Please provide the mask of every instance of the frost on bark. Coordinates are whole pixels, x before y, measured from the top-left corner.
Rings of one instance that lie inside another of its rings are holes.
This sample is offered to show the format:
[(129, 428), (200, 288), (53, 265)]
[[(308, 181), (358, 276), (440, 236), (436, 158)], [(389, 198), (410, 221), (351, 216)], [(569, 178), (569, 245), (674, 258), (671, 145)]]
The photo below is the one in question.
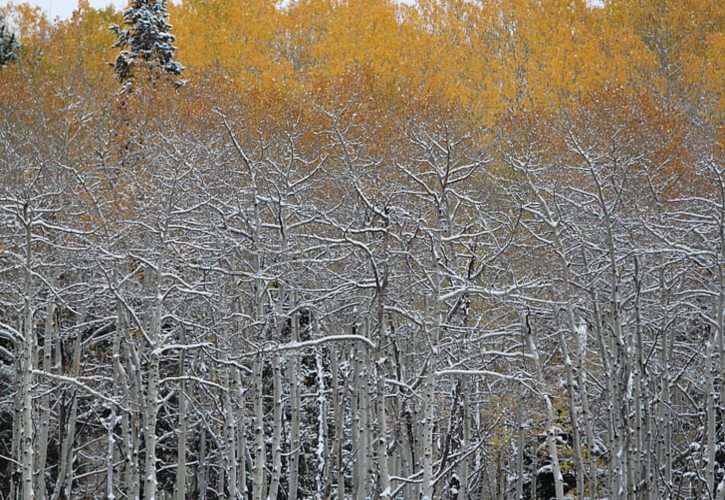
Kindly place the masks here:
[[(205, 130), (152, 113), (132, 162), (105, 153), (109, 136), (86, 138), (99, 116), (90, 112), (76, 132), (83, 142), (42, 149), (62, 135), (0, 115), (0, 490), (0, 497), (85, 498), (243, 498), (430, 499), (567, 497), (618, 498), (722, 498), (725, 493), (722, 417), (724, 355), (723, 171), (716, 159), (703, 155), (697, 168), (706, 181), (695, 193), (672, 193), (659, 167), (671, 158), (650, 155), (662, 137), (646, 142), (619, 122), (602, 131), (603, 116), (566, 116), (545, 128), (559, 143), (555, 149), (520, 135), (523, 121), (494, 141), (481, 141), (473, 123), (417, 118), (396, 125), (389, 151), (377, 145), (360, 116), (362, 102), (351, 101), (262, 124), (242, 106), (225, 110), (196, 107)], [(130, 187), (119, 199), (108, 185), (109, 169)]]

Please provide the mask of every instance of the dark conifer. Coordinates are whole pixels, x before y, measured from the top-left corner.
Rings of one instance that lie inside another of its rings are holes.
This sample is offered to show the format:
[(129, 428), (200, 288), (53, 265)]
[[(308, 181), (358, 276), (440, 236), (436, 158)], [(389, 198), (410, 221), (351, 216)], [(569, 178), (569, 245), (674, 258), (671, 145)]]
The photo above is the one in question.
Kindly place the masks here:
[(10, 31), (6, 24), (4, 16), (0, 15), (0, 67), (4, 66), (17, 58), (17, 53), (19, 46), (19, 44), (14, 33), (10, 32)]
[(111, 30), (116, 34), (117, 40), (113, 47), (122, 49), (113, 65), (114, 70), (119, 80), (128, 88), (134, 73), (134, 68), (141, 61), (150, 72), (152, 78), (157, 78), (163, 74), (180, 75), (184, 68), (181, 64), (173, 60), (176, 48), (173, 44), (175, 37), (170, 32), (172, 27), (167, 21), (168, 16), (165, 0), (133, 0), (132, 4), (124, 13), (124, 24), (129, 28), (123, 29), (116, 25), (111, 26)]

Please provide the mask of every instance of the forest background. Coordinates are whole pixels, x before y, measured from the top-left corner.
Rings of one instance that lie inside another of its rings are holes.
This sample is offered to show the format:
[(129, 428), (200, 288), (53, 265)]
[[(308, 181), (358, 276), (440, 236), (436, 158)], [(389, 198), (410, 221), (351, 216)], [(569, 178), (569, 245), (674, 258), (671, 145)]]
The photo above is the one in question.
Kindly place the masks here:
[(125, 73), (118, 68), (120, 12), (81, 4), (70, 19), (51, 22), (30, 5), (6, 5), (0, 13), (21, 44), (0, 71), (0, 498), (448, 498), (725, 498), (725, 339), (725, 228), (723, 8), (717, 0), (611, 0), (596, 8), (580, 0), (421, 0), (410, 6), (384, 0), (299, 0), (282, 7), (269, 0), (188, 0), (168, 7), (174, 67), (155, 53)]

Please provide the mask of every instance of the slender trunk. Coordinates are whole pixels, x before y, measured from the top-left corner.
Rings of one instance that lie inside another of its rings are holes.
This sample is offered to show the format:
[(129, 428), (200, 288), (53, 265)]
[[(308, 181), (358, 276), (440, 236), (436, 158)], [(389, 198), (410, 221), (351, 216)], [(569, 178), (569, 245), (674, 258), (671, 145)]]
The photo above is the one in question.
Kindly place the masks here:
[(388, 448), (386, 415), (385, 404), (384, 374), (380, 373), (382, 367), (377, 365), (376, 376), (376, 409), (378, 424), (378, 431), (377, 446), (378, 450), (377, 455), (379, 471), (379, 489), (381, 498), (390, 498), (392, 493), (390, 479)]
[[(178, 404), (178, 423), (179, 429), (177, 443), (177, 460), (176, 477), (174, 489), (174, 500), (185, 500), (186, 496), (187, 481), (186, 456), (186, 452), (188, 436), (188, 428), (189, 422), (187, 393), (190, 385), (186, 380), (182, 380), (179, 387)], [(185, 369), (186, 351), (182, 350), (180, 356), (178, 372), (180, 376), (184, 375)], [(183, 337), (181, 341), (186, 341)]]
[(423, 500), (433, 500), (433, 494), (432, 472), (433, 468), (433, 439), (435, 383), (434, 374), (429, 372), (424, 382), (424, 416), (423, 423), (424, 427), (423, 440), (423, 473), (422, 496)]
[(556, 499), (563, 500), (564, 496), (563, 483), (557, 449), (555, 431), (555, 415), (551, 399), (545, 387), (545, 381), (538, 352), (534, 342), (528, 319), (526, 316), (524, 323), (524, 339), (534, 363), (535, 370), (538, 389), (546, 407), (546, 441), (554, 479)]
[(20, 457), (18, 461), (22, 464), (22, 500), (31, 500), (35, 497), (33, 487), (34, 444), (33, 425), (33, 403), (32, 399), (33, 381), (33, 361), (36, 350), (36, 342), (33, 324), (33, 311), (32, 256), (32, 213), (27, 204), (23, 208), (23, 220), (25, 227), (25, 253), (23, 303), (23, 347), (20, 360), (21, 372), (20, 390), (21, 394), (21, 409), (20, 446), (18, 450)]
[[(466, 382), (462, 376), (460, 382), (461, 383), (462, 411), (461, 420), (462, 424), (460, 452), (467, 453), (472, 442), (471, 431), (470, 405), (469, 401), (468, 386), (469, 382)], [(465, 458), (461, 460), (458, 471), (460, 485), (459, 486), (458, 498), (462, 500), (468, 499), (469, 491), (469, 480), (470, 458)], [(523, 467), (521, 473), (523, 474)]]
[(264, 439), (263, 383), (262, 378), (264, 360), (260, 354), (255, 359), (253, 368), (254, 404), (255, 428), (254, 426), (255, 446), (254, 466), (253, 475), (253, 500), (263, 500), (265, 487), (264, 478), (264, 471), (266, 459), (266, 449)]
[(576, 333), (577, 371), (579, 390), (581, 398), (582, 416), (584, 423), (587, 442), (588, 468), (589, 472), (588, 477), (588, 488), (590, 498), (596, 498), (597, 492), (598, 469), (596, 456), (594, 452), (595, 442), (594, 431), (592, 423), (592, 418), (591, 407), (589, 401), (589, 393), (587, 385), (587, 375), (584, 364), (586, 357), (586, 349), (588, 333), (587, 326), (582, 319)]
[[(119, 382), (118, 387), (120, 387), (125, 396), (129, 409), (122, 414), (121, 422), (123, 435), (122, 444), (125, 464), (124, 479), (124, 487), (126, 498), (136, 500), (140, 497), (140, 470), (139, 463), (140, 441), (139, 406), (142, 400), (141, 395), (140, 364), (134, 341), (128, 330), (126, 312), (120, 302), (117, 306), (118, 322), (117, 330), (124, 341), (119, 347), (119, 356), (114, 358), (115, 372)], [(122, 357), (120, 351), (121, 347), (126, 347)]]
[[(72, 462), (73, 450), (73, 446), (75, 442), (76, 424), (78, 407), (78, 400), (77, 391), (73, 388), (71, 399), (71, 408), (65, 424), (63, 436), (64, 436), (61, 446), (61, 453), (59, 459), (60, 466), (55, 487), (52, 496), (52, 500), (58, 500), (63, 493), (66, 498), (71, 498), (73, 471)], [(78, 333), (73, 344), (73, 359), (71, 369), (71, 376), (78, 376), (80, 372), (80, 368), (82, 345), (81, 333)], [(82, 312), (80, 319), (81, 324), (85, 319), (85, 312)]]
[[(111, 405), (111, 413), (107, 422), (106, 478), (106, 496), (110, 499), (115, 499), (115, 465), (117, 457), (115, 428), (119, 420), (116, 405)], [(118, 383), (113, 386), (112, 393), (114, 397), (118, 398), (119, 394), (118, 385), (123, 386), (125, 377), (123, 377), (122, 371), (119, 367), (120, 363), (120, 347), (121, 339), (125, 327), (122, 318), (122, 311), (119, 305), (117, 304), (116, 332), (113, 338), (112, 353), (114, 378)]]
[(714, 498), (715, 472), (716, 438), (716, 408), (718, 395), (716, 391), (714, 382), (717, 375), (717, 370), (715, 350), (717, 339), (712, 337), (707, 343), (706, 348), (707, 371), (706, 378), (706, 424), (707, 462), (705, 468), (705, 479), (708, 497)]
[(228, 490), (228, 498), (236, 500), (240, 497), (240, 493), (237, 488), (238, 484), (237, 481), (236, 430), (235, 413), (232, 404), (232, 394), (234, 386), (229, 373), (233, 368), (226, 366), (222, 368), (223, 372), (223, 386), (227, 389), (222, 393), (222, 397), (224, 412), (224, 432), (225, 440), (224, 453), (222, 458), (226, 483)]
[[(340, 370), (338, 365), (337, 350), (331, 350), (330, 355), (331, 372), (332, 380), (332, 399), (335, 427), (335, 441), (333, 447), (335, 460), (334, 467), (337, 487), (336, 492), (337, 500), (345, 500), (345, 484), (344, 467), (343, 446), (344, 432), (343, 428), (344, 424), (344, 393), (340, 387)], [(294, 498), (290, 493), (290, 497)]]
[[(41, 399), (40, 411), (41, 413), (37, 447), (38, 453), (35, 476), (35, 484), (34, 488), (36, 496), (39, 500), (45, 499), (47, 494), (45, 475), (45, 471), (47, 455), (49, 424), (50, 426), (50, 395), (48, 390)], [(52, 372), (52, 357), (53, 345), (55, 341), (54, 328), (55, 330), (55, 303), (50, 303), (46, 312), (45, 323), (43, 347), (43, 360), (42, 369), (48, 372)]]
[(651, 489), (649, 459), (651, 452), (648, 446), (648, 437), (644, 432), (649, 413), (644, 402), (643, 387), (642, 381), (646, 374), (642, 331), (643, 327), (641, 313), (641, 289), (639, 261), (636, 257), (634, 261), (635, 269), (634, 275), (635, 281), (635, 321), (636, 325), (635, 338), (634, 387), (635, 421), (635, 477), (636, 481), (635, 494), (643, 498), (647, 495), (643, 493)]
[(200, 425), (199, 452), (198, 475), (198, 500), (206, 500), (207, 486), (207, 455), (206, 451), (207, 435), (207, 429), (206, 425), (203, 421)]
[(248, 499), (247, 476), (247, 453), (245, 407), (245, 391), (242, 385), (240, 370), (236, 369), (233, 372), (235, 384), (235, 395), (237, 430), (237, 457), (239, 468), (237, 476), (237, 490), (244, 500)]
[[(720, 417), (721, 422), (725, 422), (725, 416), (722, 411), (725, 404), (725, 264), (725, 223), (725, 192), (722, 174), (719, 174), (721, 189), (720, 187), (721, 203), (719, 217), (714, 218), (719, 230), (719, 239), (718, 260), (719, 264), (716, 284), (718, 291), (713, 308), (716, 316), (714, 323), (716, 342), (719, 358), (719, 373), (712, 373), (713, 377), (719, 375), (720, 389), (718, 394), (712, 396), (717, 397), (718, 413), (712, 412)], [(718, 485), (717, 492), (711, 491), (713, 496), (717, 495), (717, 500), (725, 499), (725, 475)], [(707, 464), (711, 468), (716, 467), (715, 463), (711, 461)], [(712, 366), (715, 372), (716, 366)]]
[[(559, 329), (558, 336), (560, 350), (564, 359), (567, 395), (570, 418), (571, 432), (573, 439), (574, 455), (576, 471), (577, 491), (584, 492), (584, 482), (582, 453), (580, 440), (579, 421), (575, 396), (573, 367), (567, 344), (561, 329)], [(576, 333), (576, 328), (571, 331)], [(569, 322), (573, 323), (573, 320)]]
[(144, 490), (144, 498), (147, 500), (155, 500), (158, 486), (156, 472), (156, 424), (158, 409), (159, 362), (159, 357), (155, 354), (151, 354), (151, 359), (148, 368), (148, 378), (146, 396), (143, 412), (143, 430), (145, 447)]
[(114, 480), (114, 450), (115, 446), (114, 428), (116, 420), (116, 406), (112, 404), (110, 414), (107, 421), (106, 428), (107, 435), (106, 464), (106, 498), (109, 500), (115, 499)]
[(145, 479), (144, 488), (144, 496), (146, 500), (155, 500), (158, 487), (157, 475), (156, 428), (159, 406), (160, 357), (159, 350), (163, 344), (161, 328), (161, 319), (163, 307), (163, 298), (161, 290), (162, 282), (162, 270), (164, 266), (164, 249), (162, 248), (154, 273), (155, 306), (152, 315), (149, 331), (149, 338), (150, 342), (148, 355), (150, 359), (148, 364), (147, 375), (146, 398), (143, 405), (144, 433), (146, 455), (144, 475)]
[(272, 474), (269, 492), (267, 498), (270, 500), (276, 500), (280, 486), (280, 482), (282, 473), (282, 438), (284, 407), (282, 396), (282, 384), (281, 359), (277, 358), (273, 360), (273, 405), (273, 424), (272, 461)]
[(315, 357), (316, 359), (316, 364), (318, 388), (317, 402), (318, 408), (318, 426), (317, 430), (318, 436), (316, 450), (317, 465), (316, 484), (316, 500), (322, 500), (325, 487), (324, 483), (325, 471), (327, 466), (327, 450), (326, 446), (327, 436), (327, 404), (325, 394), (325, 388), (324, 373), (321, 354), (317, 353)]
[[(516, 482), (515, 489), (516, 493), (515, 500), (523, 500), (524, 452), (525, 441), (524, 438), (524, 431), (525, 431), (523, 419), (523, 384), (517, 393), (516, 424), (517, 428), (516, 461)], [(462, 494), (462, 498), (466, 498)], [(465, 397), (465, 390), (464, 392), (464, 399)]]
[(353, 346), (350, 353), (352, 368), (352, 376), (349, 382), (351, 423), (351, 436), (352, 454), (355, 459), (352, 463), (352, 496), (353, 500), (360, 500), (363, 496), (360, 491), (361, 487), (362, 474), (360, 472), (360, 463), (359, 456), (361, 445), (360, 418), (360, 407), (358, 389), (359, 379), (361, 376), (359, 372), (359, 364), (357, 360), (358, 348)]
[[(290, 436), (289, 481), (288, 496), (290, 499), (298, 497), (299, 477), (300, 435), (300, 419), (301, 405), (299, 389), (299, 356), (295, 353), (291, 353), (288, 359), (288, 366), (290, 389), (290, 413), (291, 417), (290, 428)], [(291, 332), (293, 342), (299, 342), (299, 314), (294, 314), (291, 320), (292, 321)]]

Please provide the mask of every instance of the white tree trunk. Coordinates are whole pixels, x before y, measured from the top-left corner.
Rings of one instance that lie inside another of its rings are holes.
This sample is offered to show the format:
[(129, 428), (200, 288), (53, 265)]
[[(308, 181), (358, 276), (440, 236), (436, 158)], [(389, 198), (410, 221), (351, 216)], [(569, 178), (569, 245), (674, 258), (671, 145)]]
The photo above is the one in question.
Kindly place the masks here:
[(34, 332), (32, 266), (33, 255), (32, 250), (33, 236), (32, 231), (34, 215), (26, 203), (23, 209), (22, 220), (25, 227), (25, 252), (23, 298), (23, 343), (20, 357), (21, 377), (19, 387), (19, 391), (21, 395), (21, 420), (19, 446), (18, 452), (20, 456), (18, 462), (22, 464), (22, 500), (31, 500), (35, 498), (33, 487), (34, 443), (33, 412), (33, 400), (32, 396), (33, 384), (33, 361), (36, 350), (36, 341)]
[(282, 396), (282, 384), (281, 361), (278, 357), (273, 359), (273, 424), (272, 457), (272, 472), (269, 490), (267, 497), (270, 500), (276, 500), (279, 492), (282, 473), (282, 442), (283, 420), (284, 406)]
[[(289, 498), (297, 498), (298, 494), (299, 480), (300, 433), (300, 419), (301, 405), (299, 383), (299, 358), (296, 353), (291, 353), (288, 359), (288, 379), (290, 386), (290, 408), (291, 412), (290, 431), (290, 445), (288, 495)], [(291, 319), (291, 336), (293, 342), (299, 342), (299, 316), (296, 312)]]
[(263, 384), (262, 375), (264, 362), (262, 356), (258, 355), (254, 360), (253, 375), (253, 384), (254, 390), (253, 395), (254, 413), (255, 419), (254, 434), (255, 438), (254, 443), (255, 455), (254, 459), (253, 482), (253, 500), (264, 500), (265, 478), (264, 470), (266, 459), (266, 450), (264, 438)]
[[(180, 384), (178, 398), (178, 421), (177, 460), (176, 477), (174, 489), (174, 500), (185, 500), (186, 496), (187, 482), (186, 452), (188, 436), (189, 416), (188, 408), (189, 404), (187, 394), (191, 386), (183, 379)], [(180, 353), (179, 370), (179, 375), (183, 377), (186, 357), (186, 351), (184, 350)]]
[(528, 321), (528, 317), (522, 321), (524, 329), (524, 340), (530, 355), (534, 362), (536, 379), (539, 393), (544, 402), (546, 410), (546, 441), (554, 479), (556, 498), (558, 500), (563, 500), (564, 496), (563, 485), (563, 480), (558, 455), (555, 432), (554, 428), (555, 424), (555, 416), (553, 407), (550, 396), (546, 390), (544, 377), (537, 348), (533, 340), (533, 336)]
[[(37, 499), (42, 500), (46, 498), (47, 492), (45, 474), (48, 440), (48, 434), (50, 422), (50, 394), (48, 390), (41, 399), (40, 412), (40, 423), (37, 444), (37, 452), (38, 454), (36, 466), (34, 491)], [(44, 371), (51, 372), (53, 368), (52, 353), (55, 340), (54, 329), (55, 331), (55, 305), (52, 301), (48, 307), (45, 317), (45, 326), (43, 348), (43, 360), (42, 367)]]

